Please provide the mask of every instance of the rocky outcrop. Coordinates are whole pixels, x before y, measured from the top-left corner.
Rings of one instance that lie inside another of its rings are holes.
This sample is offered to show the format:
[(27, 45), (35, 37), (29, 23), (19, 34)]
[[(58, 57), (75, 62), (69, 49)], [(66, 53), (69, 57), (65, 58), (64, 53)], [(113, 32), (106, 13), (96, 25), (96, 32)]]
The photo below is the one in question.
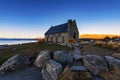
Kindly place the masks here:
[(53, 59), (62, 64), (62, 65), (66, 65), (72, 63), (73, 62), (73, 58), (72, 54), (70, 54), (64, 51), (55, 51), (53, 54)]
[(34, 63), (34, 65), (38, 66), (36, 67), (41, 67), (42, 68), (47, 60), (50, 59), (51, 52), (46, 50), (43, 51), (42, 50), (36, 59)]
[[(74, 51), (70, 53), (68, 53), (64, 51), (56, 51), (52, 53), (48, 53), (52, 55), (48, 57), (50, 58), (47, 58), (44, 63), (46, 63), (43, 68), (42, 73), (43, 78), (46, 80), (118, 80), (120, 79), (119, 77), (119, 73), (118, 69), (120, 68), (119, 64), (120, 60), (109, 56), (102, 57), (95, 55), (82, 55), (78, 50), (77, 52), (78, 47), (76, 50), (77, 51)], [(111, 69), (113, 66), (119, 68), (116, 70), (111, 70)], [(43, 54), (47, 53), (45, 52), (43, 53), (41, 54)], [(43, 62), (41, 61), (40, 63), (42, 64)], [(41, 55), (40, 53), (39, 57)], [(111, 77), (116, 77), (114, 78)], [(40, 61), (39, 59), (38, 61)]]
[(88, 72), (88, 70), (83, 66), (67, 66), (64, 70), (60, 76), (59, 80), (90, 80), (92, 78), (92, 74), (91, 76), (90, 72)]
[(96, 55), (85, 55), (83, 58), (83, 63), (86, 68), (92, 73), (95, 75), (97, 75), (101, 72), (104, 71), (108, 71), (107, 64), (105, 60), (103, 60), (105, 59), (101, 57)]
[[(117, 59), (113, 57), (109, 56), (105, 56), (103, 57), (95, 55), (85, 54), (83, 55), (80, 53), (78, 48), (75, 48), (75, 51), (72, 52), (58, 51), (51, 52), (47, 50), (41, 51), (37, 58), (36, 59), (34, 63), (34, 65), (38, 68), (42, 69), (41, 73), (44, 80), (120, 80), (120, 59)], [(3, 64), (0, 68), (0, 72), (3, 73), (9, 71), (13, 71), (28, 65), (31, 63), (29, 57), (21, 55), (15, 55), (9, 59), (4, 63)]]
[(117, 68), (120, 70), (120, 59), (117, 59), (110, 56), (105, 56), (105, 58), (107, 62), (110, 69)]
[(63, 69), (61, 64), (53, 60), (49, 60), (47, 63), (46, 67), (47, 73), (48, 71), (53, 80), (58, 80), (58, 76), (59, 76)]
[(10, 58), (1, 65), (0, 70), (1, 75), (2, 74), (6, 72), (13, 71), (14, 71), (21, 68), (25, 67), (31, 64), (33, 62), (31, 62), (29, 57), (23, 55), (17, 54), (19, 55), (16, 55)]
[(46, 69), (42, 69), (42, 76), (44, 80), (53, 80), (53, 79), (50, 74)]

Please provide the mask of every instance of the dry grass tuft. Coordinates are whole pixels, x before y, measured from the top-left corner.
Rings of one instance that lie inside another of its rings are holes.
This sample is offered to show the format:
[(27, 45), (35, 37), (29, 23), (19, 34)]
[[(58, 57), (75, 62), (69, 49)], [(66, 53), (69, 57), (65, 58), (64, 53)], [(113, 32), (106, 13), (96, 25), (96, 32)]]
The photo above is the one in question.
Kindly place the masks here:
[(114, 53), (112, 56), (116, 58), (119, 58), (120, 60), (120, 53)]
[(105, 48), (117, 51), (118, 52), (120, 52), (120, 43), (116, 42), (111, 42), (113, 41), (108, 42), (96, 41), (94, 45), (96, 46)]
[(110, 69), (110, 71), (106, 72), (102, 72), (98, 75), (101, 77), (105, 79), (106, 80), (120, 80), (120, 70), (117, 68), (112, 68), (114, 69)]

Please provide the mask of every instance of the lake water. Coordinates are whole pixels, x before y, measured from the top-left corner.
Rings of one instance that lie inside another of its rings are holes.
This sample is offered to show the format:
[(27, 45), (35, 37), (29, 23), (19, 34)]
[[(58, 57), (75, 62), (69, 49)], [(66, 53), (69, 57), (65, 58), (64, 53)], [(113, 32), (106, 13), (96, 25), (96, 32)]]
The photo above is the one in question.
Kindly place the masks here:
[(0, 45), (9, 45), (18, 44), (29, 43), (33, 42), (37, 42), (37, 40), (0, 40)]

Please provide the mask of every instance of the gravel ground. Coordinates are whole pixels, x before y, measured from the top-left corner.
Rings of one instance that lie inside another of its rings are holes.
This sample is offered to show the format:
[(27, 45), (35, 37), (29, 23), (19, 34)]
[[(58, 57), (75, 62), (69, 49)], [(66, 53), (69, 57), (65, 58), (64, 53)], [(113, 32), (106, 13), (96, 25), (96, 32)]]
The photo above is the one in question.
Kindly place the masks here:
[(41, 73), (41, 69), (34, 66), (30, 66), (30, 67), (25, 68), (17, 71), (6, 74), (2, 75), (0, 75), (0, 80), (43, 80)]

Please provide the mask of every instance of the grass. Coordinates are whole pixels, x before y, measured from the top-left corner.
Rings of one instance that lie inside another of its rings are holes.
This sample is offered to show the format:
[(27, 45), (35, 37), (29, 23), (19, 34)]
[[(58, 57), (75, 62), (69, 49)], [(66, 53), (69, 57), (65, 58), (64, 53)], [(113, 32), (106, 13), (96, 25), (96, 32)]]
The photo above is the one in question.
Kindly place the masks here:
[(115, 68), (109, 69), (110, 70), (106, 72), (102, 72), (98, 75), (101, 77), (105, 79), (106, 80), (120, 80), (120, 70), (119, 69), (114, 67)]
[(114, 53), (112, 56), (116, 58), (120, 59), (120, 53)]
[(118, 52), (120, 52), (120, 43), (109, 41), (111, 42), (107, 42), (97, 41), (97, 43), (96, 41), (94, 45), (96, 46), (105, 48), (117, 51)]
[(66, 46), (62, 46), (58, 44), (52, 44), (38, 43), (28, 43), (26, 44), (16, 45), (12, 45), (8, 46), (8, 48), (1, 50), (0, 51), (0, 65), (5, 61), (12, 56), (16, 54), (21, 54), (29, 56), (36, 56), (41, 52), (39, 51), (46, 50), (54, 51), (59, 50), (63, 50), (68, 51), (68, 48)]
[(102, 56), (109, 55), (110, 56), (114, 54), (114, 53), (118, 53), (116, 51), (108, 49), (101, 47), (96, 46), (87, 44), (83, 44), (82, 47), (83, 48), (80, 48), (84, 55), (85, 54), (90, 54)]

